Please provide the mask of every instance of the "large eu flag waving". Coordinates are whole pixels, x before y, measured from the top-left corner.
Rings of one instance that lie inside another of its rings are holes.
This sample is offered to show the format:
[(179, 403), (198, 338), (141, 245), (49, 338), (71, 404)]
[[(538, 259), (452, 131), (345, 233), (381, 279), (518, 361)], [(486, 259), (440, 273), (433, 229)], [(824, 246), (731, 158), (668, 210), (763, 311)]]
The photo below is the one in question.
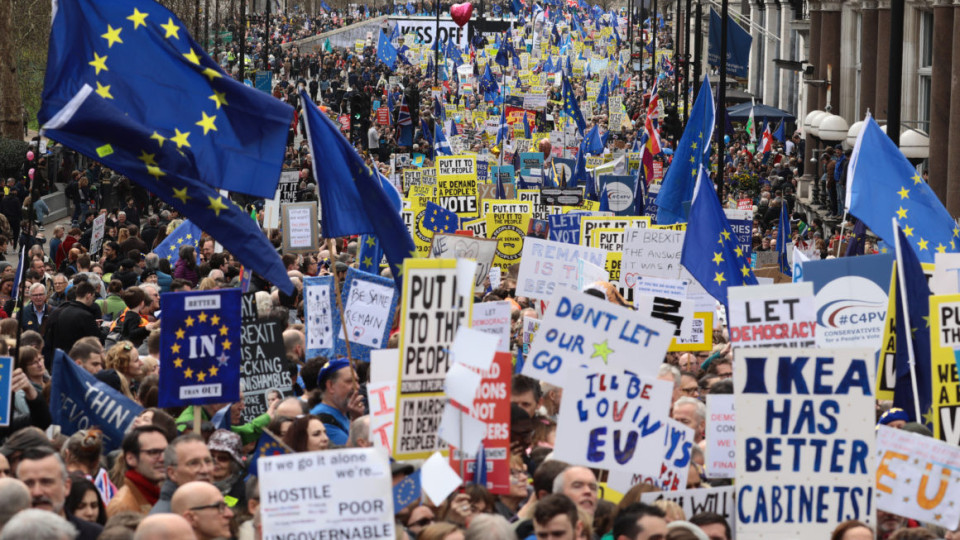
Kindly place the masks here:
[(187, 33), (183, 25), (165, 8), (147, 0), (62, 0), (54, 14), (40, 120), (45, 135), (120, 172), (175, 208), (222, 244), (245, 265), (288, 293), (294, 288), (278, 255), (254, 222), (218, 188), (272, 198), (276, 189), (292, 108), (265, 94), (248, 88), (224, 75)]

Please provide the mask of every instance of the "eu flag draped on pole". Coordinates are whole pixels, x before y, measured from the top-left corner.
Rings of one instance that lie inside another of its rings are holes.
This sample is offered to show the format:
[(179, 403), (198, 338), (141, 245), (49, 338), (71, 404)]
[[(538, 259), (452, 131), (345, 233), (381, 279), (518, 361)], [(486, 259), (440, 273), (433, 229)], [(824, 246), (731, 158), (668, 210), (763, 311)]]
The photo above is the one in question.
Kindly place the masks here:
[(601, 106), (608, 103), (608, 87), (606, 78), (604, 78), (597, 96), (596, 101), (597, 105)]
[(170, 407), (235, 402), (240, 399), (241, 332), (241, 294), (238, 288), (162, 294), (163, 312), (160, 341), (160, 381), (158, 407)]
[(173, 265), (179, 260), (179, 251), (182, 246), (187, 245), (191, 245), (196, 249), (199, 243), (201, 237), (202, 231), (199, 227), (189, 220), (185, 220), (160, 243), (152, 252), (158, 254), (159, 257), (166, 259)]
[(700, 177), (690, 210), (690, 217), (682, 250), (681, 263), (711, 296), (726, 306), (728, 288), (732, 286), (755, 285), (757, 281), (750, 267), (750, 262), (739, 245), (737, 237), (733, 232), (721, 206), (712, 183), (704, 169), (700, 168)]
[(602, 155), (604, 151), (604, 146), (599, 133), (599, 125), (594, 125), (587, 133), (584, 138), (584, 146), (587, 153), (594, 155)]
[(658, 207), (657, 224), (668, 225), (686, 221), (683, 209), (683, 203), (692, 200), (698, 174), (701, 164), (709, 165), (708, 155), (714, 124), (715, 116), (713, 100), (709, 79), (705, 76), (699, 93), (692, 109), (682, 137), (676, 147), (673, 160), (664, 177), (656, 201)]
[(787, 258), (787, 244), (791, 239), (791, 230), (790, 221), (785, 200), (782, 201), (777, 232), (777, 246), (779, 270), (782, 274), (792, 277), (792, 270)]
[[(192, 169), (194, 178), (210, 186), (271, 199), (276, 189), (293, 108), (260, 91), (250, 88), (224, 74), (171, 11), (150, 0), (60, 0), (54, 10), (41, 110), (38, 114), (41, 126), (59, 118), (57, 131), (50, 131), (49, 137), (64, 143), (57, 135), (83, 136), (85, 145), (71, 140), (71, 147), (88, 155), (113, 141), (112, 119), (121, 115), (138, 130), (153, 135), (151, 145), (144, 145), (142, 151), (154, 153), (161, 169), (166, 170), (163, 158), (182, 161)], [(84, 130), (63, 116), (70, 116), (68, 105), (86, 107), (85, 100), (103, 102), (103, 118), (96, 131)], [(95, 94), (82, 94), (86, 86)], [(95, 154), (93, 160), (108, 157)], [(143, 162), (140, 168), (155, 164)]]
[(250, 476), (258, 476), (258, 461), (260, 457), (268, 457), (281, 455), (285, 455), (287, 452), (286, 448), (283, 444), (267, 431), (264, 431), (260, 437), (248, 464), (247, 469)]
[(64, 0), (54, 14), (40, 120), (45, 135), (125, 175), (173, 207), (219, 241), (245, 265), (289, 293), (294, 289), (273, 246), (246, 214), (216, 189), (229, 189), (267, 198), (274, 196), (292, 111), (291, 107), (223, 75), (167, 9), (147, 0), (119, 1)]
[(379, 35), (377, 49), (377, 58), (387, 66), (392, 71), (395, 67), (397, 59), (397, 50), (390, 42), (390, 41), (381, 28)]
[[(567, 77), (563, 77), (562, 86), (562, 92), (563, 112), (573, 119), (581, 133), (586, 133), (586, 124), (572, 88), (572, 85)], [(569, 65), (569, 56), (568, 63)]]
[(319, 194), (322, 208), (321, 226), (324, 236), (333, 238), (368, 233), (378, 236), (392, 270), (398, 289), (402, 288), (401, 271), (403, 259), (414, 256), (415, 247), (400, 214), (400, 198), (393, 187), (376, 172), (370, 169), (352, 146), (326, 116), (322, 115), (306, 93), (301, 91), (309, 144), (313, 158), (314, 174), (318, 181)]
[[(896, 271), (896, 341), (897, 347), (895, 360), (896, 378), (893, 404), (907, 412), (910, 421), (931, 425), (932, 387), (931, 345), (928, 325), (930, 289), (920, 262), (914, 250), (902, 248), (903, 244), (910, 242), (904, 230), (892, 223), (896, 235), (895, 239), (897, 260)], [(908, 306), (905, 313), (904, 304)]]
[(358, 265), (360, 270), (370, 273), (379, 275), (379, 266), (383, 256), (383, 251), (376, 236), (368, 234), (363, 234), (360, 239), (360, 247), (358, 257)]
[(436, 233), (454, 233), (459, 227), (459, 218), (455, 213), (433, 202), (427, 202), (422, 226)]
[(956, 252), (960, 241), (960, 230), (933, 191), (923, 180), (897, 147), (880, 129), (872, 117), (868, 114), (850, 159), (845, 206), (849, 212), (861, 220), (876, 234), (888, 243), (893, 243), (895, 234), (890, 219), (896, 216), (909, 245), (915, 252), (921, 262), (933, 263), (935, 253)]

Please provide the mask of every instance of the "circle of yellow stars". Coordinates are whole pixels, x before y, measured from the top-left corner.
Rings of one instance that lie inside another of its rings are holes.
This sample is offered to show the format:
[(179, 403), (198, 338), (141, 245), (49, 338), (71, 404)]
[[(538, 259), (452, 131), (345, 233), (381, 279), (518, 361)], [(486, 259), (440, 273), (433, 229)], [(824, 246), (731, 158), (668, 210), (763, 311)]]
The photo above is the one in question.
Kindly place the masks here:
[[(897, 219), (902, 222), (901, 227), (905, 237), (911, 240), (915, 235), (915, 229), (906, 223), (911, 214), (911, 208), (909, 208), (910, 195), (911, 191), (907, 184), (902, 184), (900, 190), (896, 192), (901, 202), (894, 212)], [(948, 249), (947, 245), (942, 242), (938, 242), (936, 246), (930, 246), (930, 239), (926, 239), (918, 233), (912, 241), (916, 242), (917, 254), (934, 249), (938, 253), (946, 253)], [(952, 231), (952, 236), (948, 243), (950, 251), (957, 251), (957, 239), (960, 238), (960, 227), (955, 226)], [(919, 189), (923, 189), (923, 179), (915, 172), (909, 179), (913, 186), (921, 185)]]
[(223, 339), (220, 343), (221, 348), (224, 354), (232, 348), (233, 344), (230, 340), (226, 338), (229, 332), (228, 326), (220, 324), (220, 317), (216, 315), (208, 316), (206, 312), (201, 312), (195, 319), (192, 315), (187, 317), (183, 320), (184, 326), (177, 329), (175, 333), (176, 340), (171, 347), (171, 352), (175, 356), (173, 361), (174, 367), (181, 370), (185, 379), (194, 379), (198, 382), (204, 382), (207, 377), (217, 377), (220, 368), (216, 365), (204, 370), (195, 370), (190, 367), (183, 368), (184, 361), (180, 353), (184, 346), (179, 342), (187, 337), (185, 328), (192, 328), (196, 322), (203, 323), (209, 322)]

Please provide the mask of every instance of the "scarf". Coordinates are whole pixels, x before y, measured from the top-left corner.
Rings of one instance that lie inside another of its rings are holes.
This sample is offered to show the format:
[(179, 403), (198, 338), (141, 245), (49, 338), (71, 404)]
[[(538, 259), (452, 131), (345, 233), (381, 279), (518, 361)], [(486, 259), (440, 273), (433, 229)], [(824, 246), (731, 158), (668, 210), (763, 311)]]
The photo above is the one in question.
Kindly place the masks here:
[(159, 499), (160, 493), (160, 487), (142, 475), (134, 469), (126, 470), (125, 476), (125, 480), (129, 482), (141, 492), (147, 501), (152, 505), (156, 504)]

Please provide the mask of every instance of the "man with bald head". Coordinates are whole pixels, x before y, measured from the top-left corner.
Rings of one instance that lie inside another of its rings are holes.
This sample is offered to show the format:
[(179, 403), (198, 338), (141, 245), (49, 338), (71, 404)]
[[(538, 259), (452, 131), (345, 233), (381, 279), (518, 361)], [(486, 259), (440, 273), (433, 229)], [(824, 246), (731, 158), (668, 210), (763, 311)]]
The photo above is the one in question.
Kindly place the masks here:
[(171, 501), (171, 509), (173, 513), (182, 516), (189, 524), (193, 530), (198, 540), (212, 540), (216, 538), (227, 538), (231, 537), (230, 522), (234, 514), (231, 509), (227, 506), (219, 489), (210, 483), (199, 481), (182, 484), (174, 494)]
[(188, 540), (196, 540), (196, 536), (189, 522), (182, 516), (175, 514), (155, 514), (147, 517), (141, 521), (136, 530), (134, 536), (134, 540), (165, 540), (169, 538), (174, 538)]

